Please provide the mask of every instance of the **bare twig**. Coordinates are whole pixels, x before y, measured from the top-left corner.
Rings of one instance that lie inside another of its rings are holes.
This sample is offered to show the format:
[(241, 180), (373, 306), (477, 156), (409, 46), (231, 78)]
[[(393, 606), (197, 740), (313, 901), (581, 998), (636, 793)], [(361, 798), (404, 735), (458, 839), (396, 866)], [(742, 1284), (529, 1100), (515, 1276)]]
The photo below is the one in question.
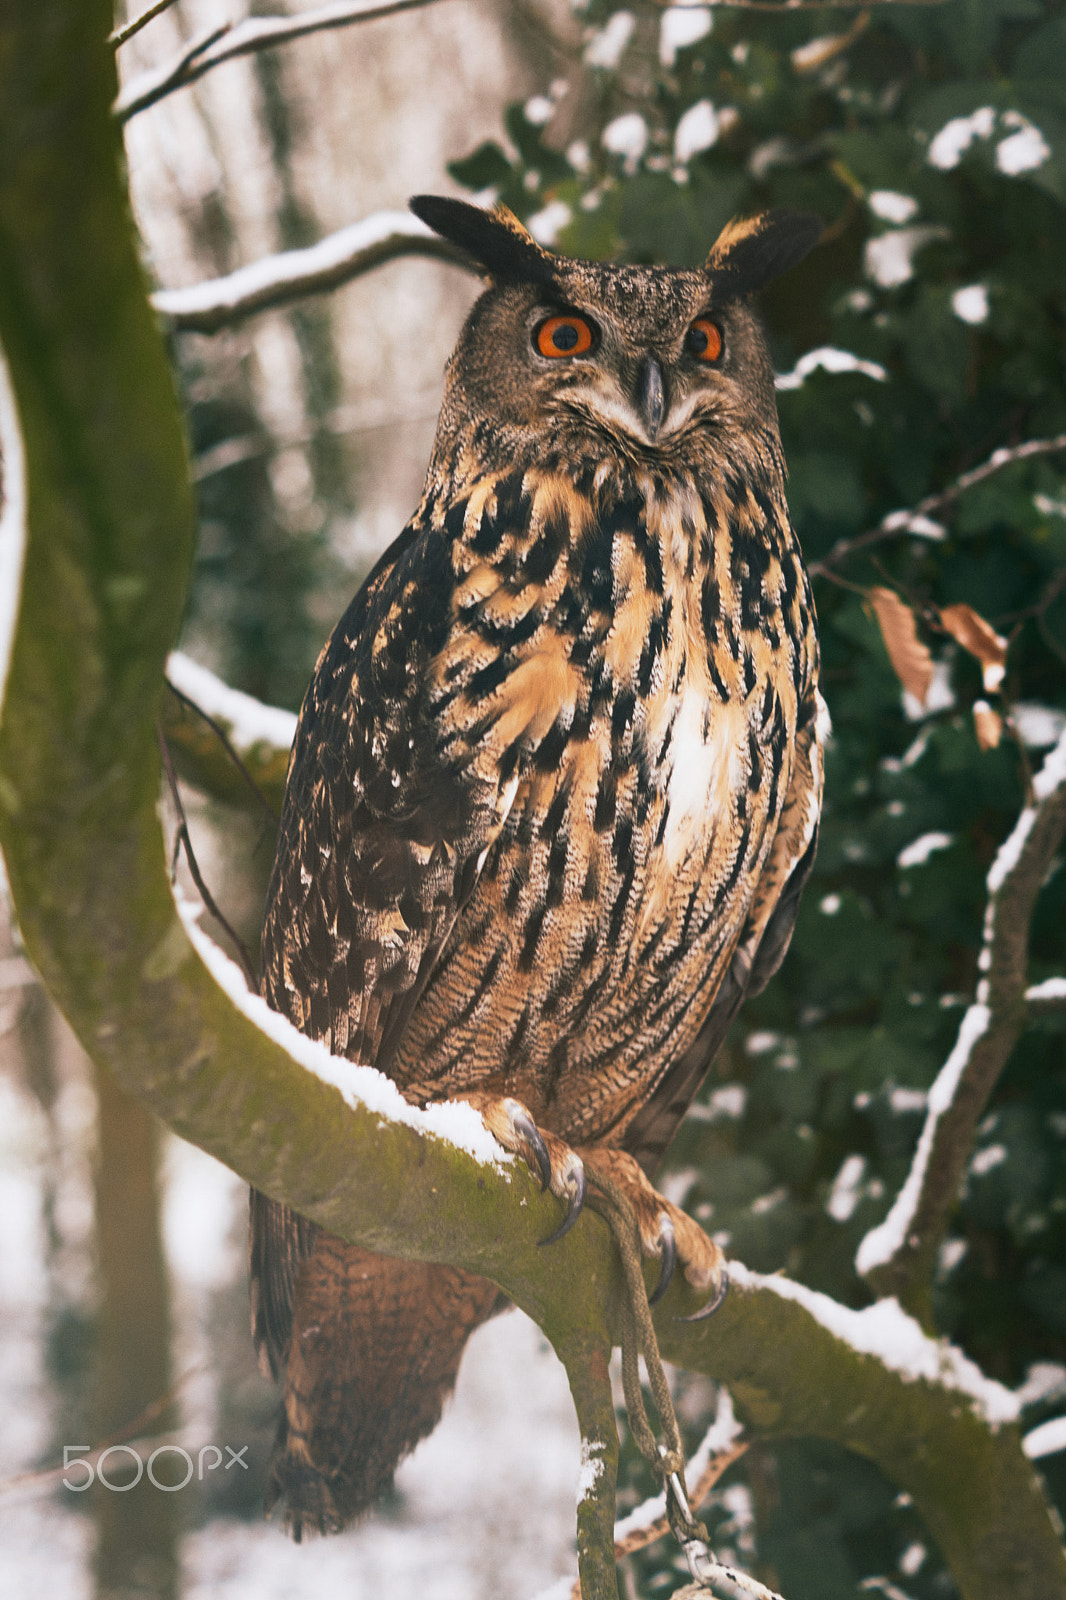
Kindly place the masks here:
[[(1064, 733), (1033, 781), (1033, 795), (995, 859), (987, 877), (988, 897), (976, 995), (961, 1021), (956, 1043), (929, 1093), (926, 1119), (907, 1179), (884, 1221), (864, 1237), (856, 1257), (856, 1266), (881, 1295), (895, 1295), (905, 1305), (924, 1301), (936, 1256), (971, 1153), (975, 1132), (993, 1089), (1026, 1022), (1031, 1001), (1026, 982), (1030, 922), (1041, 885), (1066, 832), (1066, 737)], [(1032, 998), (1041, 1006), (1040, 985)]]
[(108, 40), (113, 47), (117, 48), (134, 36), (149, 22), (173, 5), (176, 0), (157, 0), (145, 11), (120, 28), (113, 31)]
[(177, 89), (197, 81), (213, 68), (227, 61), (325, 30), (378, 19), (433, 4), (438, 0), (389, 0), (371, 5), (343, 3), (331, 5), (293, 17), (277, 18), (250, 18), (236, 24), (228, 22), (213, 30), (210, 39), (199, 38), (193, 50), (188, 48), (165, 67), (139, 74), (124, 87), (114, 105), (114, 114), (122, 124)]
[(266, 820), (276, 825), (279, 819), (277, 813), (239, 755), (220, 723), (211, 716), (191, 697), (167, 678), (166, 684), (172, 694), (186, 707), (192, 711), (212, 730), (249, 790), (261, 807)]
[(830, 569), (859, 551), (898, 535), (910, 533), (926, 537), (942, 537), (943, 531), (932, 519), (955, 501), (967, 490), (1016, 462), (1066, 450), (1066, 432), (1052, 438), (1026, 441), (1019, 445), (996, 450), (985, 462), (963, 474), (944, 490), (928, 496), (911, 509), (890, 512), (871, 529), (853, 538), (839, 540), (822, 561), (811, 563), (809, 570), (812, 577), (829, 576)]
[(200, 871), (193, 848), (176, 776), (161, 725), (157, 725), (158, 742), (173, 801), (178, 817), (179, 825), (175, 840), (172, 875), (175, 871), (179, 853), (183, 847), (191, 875), (207, 909), (229, 936), (238, 954), (248, 986), (254, 992), (258, 987), (254, 965), (243, 941), (218, 907)]
[(0, 1482), (0, 1498), (27, 1492), (32, 1494), (48, 1491), (58, 1486), (68, 1474), (79, 1466), (95, 1468), (104, 1454), (117, 1445), (136, 1443), (150, 1439), (158, 1445), (161, 1436), (150, 1434), (151, 1426), (171, 1407), (190, 1380), (202, 1369), (196, 1366), (183, 1374), (168, 1391), (151, 1402), (129, 1422), (67, 1465), (16, 1474)]
[(391, 259), (412, 254), (440, 259), (470, 268), (469, 260), (455, 246), (434, 234), (414, 216), (404, 212), (380, 212), (328, 236), (309, 248), (278, 253), (223, 277), (184, 289), (157, 291), (151, 303), (175, 330), (210, 333), (257, 312), (284, 305), (309, 294), (333, 289)]

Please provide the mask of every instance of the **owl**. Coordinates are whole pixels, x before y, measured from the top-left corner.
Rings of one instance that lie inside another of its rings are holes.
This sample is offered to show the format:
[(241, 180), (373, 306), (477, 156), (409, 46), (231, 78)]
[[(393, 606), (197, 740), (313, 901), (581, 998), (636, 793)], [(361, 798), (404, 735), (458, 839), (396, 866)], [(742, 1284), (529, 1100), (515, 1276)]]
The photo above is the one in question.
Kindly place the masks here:
[[(816, 845), (827, 718), (818, 690), (818, 642), (810, 588), (789, 516), (770, 356), (748, 297), (801, 259), (821, 233), (816, 217), (779, 210), (727, 225), (700, 270), (589, 263), (545, 251), (508, 211), (420, 196), (414, 212), (473, 259), (488, 280), (450, 358), (435, 444), (418, 510), (369, 575), (324, 648), (304, 702), (293, 751), (263, 934), (263, 992), (269, 1004), (336, 1054), (377, 1067), (415, 1104), (456, 1097), (473, 1103), (501, 1143), (526, 1159), (560, 1201), (559, 1235), (581, 1213), (586, 1167), (607, 1170), (633, 1200), (645, 1253), (660, 1260), (660, 1291), (676, 1264), (713, 1306), (726, 1282), (720, 1249), (649, 1182), (744, 997), (762, 988), (784, 956)], [(339, 1240), (270, 1199), (252, 1194), (252, 1326), (262, 1365), (284, 1385), (267, 1505), (281, 1498), (293, 1533), (337, 1530), (389, 1489), (398, 1460), (437, 1424), (470, 1332), (503, 1304), (496, 1286), (464, 1271), (389, 1258)]]

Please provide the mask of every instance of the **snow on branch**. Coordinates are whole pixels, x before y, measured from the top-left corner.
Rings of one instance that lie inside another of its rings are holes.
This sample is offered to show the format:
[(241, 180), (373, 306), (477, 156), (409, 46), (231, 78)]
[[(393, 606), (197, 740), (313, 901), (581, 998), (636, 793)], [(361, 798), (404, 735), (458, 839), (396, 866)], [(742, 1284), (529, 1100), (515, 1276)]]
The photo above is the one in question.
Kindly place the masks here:
[(208, 669), (180, 651), (173, 651), (167, 659), (167, 680), (183, 695), (193, 702), (203, 714), (222, 726), (236, 751), (243, 755), (262, 745), (272, 747), (287, 757), (295, 736), (297, 719), (294, 713), (266, 704), (228, 685)]
[(454, 246), (434, 233), (407, 211), (379, 212), (323, 238), (313, 246), (280, 253), (238, 269), (227, 276), (181, 289), (157, 291), (151, 298), (153, 306), (176, 331), (214, 332), (256, 312), (286, 304), (308, 294), (333, 289), (391, 259), (412, 254), (442, 259), (464, 266), (468, 261)]
[(858, 1311), (843, 1305), (827, 1295), (781, 1275), (761, 1275), (731, 1260), (729, 1264), (731, 1283), (738, 1287), (767, 1291), (800, 1305), (812, 1318), (842, 1344), (859, 1354), (874, 1358), (885, 1370), (896, 1373), (906, 1383), (926, 1382), (964, 1397), (971, 1410), (992, 1429), (1017, 1420), (1022, 1404), (1017, 1394), (984, 1374), (974, 1362), (946, 1338), (932, 1339), (895, 1299), (883, 1299)]
[(1066, 450), (1066, 432), (1050, 438), (1030, 440), (1015, 446), (997, 449), (985, 462), (962, 474), (945, 489), (926, 497), (913, 507), (888, 513), (872, 528), (857, 536), (839, 540), (822, 560), (810, 564), (809, 570), (812, 577), (825, 575), (855, 553), (902, 533), (934, 540), (944, 539), (947, 530), (934, 518), (954, 503), (964, 492), (1009, 466), (1018, 462)]
[(192, 83), (221, 63), (318, 32), (378, 19), (432, 4), (436, 0), (388, 0), (375, 4), (351, 4), (350, 0), (291, 17), (277, 18), (250, 18), (238, 23), (227, 22), (198, 36), (166, 65), (137, 75), (125, 85), (114, 105), (114, 115), (123, 123), (175, 90)]
[[(886, 1218), (863, 1238), (856, 1256), (856, 1269), (882, 1293), (895, 1293), (905, 1302), (925, 1294), (935, 1257), (971, 1153), (975, 1131), (990, 1096), (1027, 1019), (1030, 990), (1026, 987), (1029, 929), (1039, 889), (1066, 831), (1066, 736), (1065, 732), (1033, 781), (1033, 801), (1023, 809), (1012, 832), (1000, 848), (987, 876), (988, 894), (976, 997), (962, 1018), (956, 1042), (930, 1090), (925, 1121), (907, 1178)], [(1061, 999), (1060, 980), (1050, 980), (1048, 999)], [(1035, 986), (1034, 999), (1040, 1003), (1042, 986)]]
[(1026, 1004), (1035, 1014), (1050, 1014), (1054, 1012), (1066, 1011), (1066, 977), (1055, 976), (1029, 987), (1025, 993)]

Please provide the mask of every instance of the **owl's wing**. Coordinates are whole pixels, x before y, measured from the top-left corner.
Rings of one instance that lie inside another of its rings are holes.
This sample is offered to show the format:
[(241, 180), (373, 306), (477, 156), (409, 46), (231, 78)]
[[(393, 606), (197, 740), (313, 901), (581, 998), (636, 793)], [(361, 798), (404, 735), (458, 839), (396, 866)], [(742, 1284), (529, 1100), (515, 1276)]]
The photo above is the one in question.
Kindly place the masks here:
[(270, 1004), (338, 1054), (386, 1070), (443, 942), (473, 888), (483, 853), (499, 827), (499, 791), (445, 751), (432, 705), (431, 664), (451, 630), (454, 577), (443, 532), (410, 528), (383, 558), (341, 620), (321, 656), (298, 723), (263, 934), (263, 991)]
[(824, 742), (828, 731), (828, 714), (820, 694), (814, 689), (802, 708), (793, 771), (771, 853), (761, 875), (742, 935), (700, 1032), (685, 1052), (674, 1062), (628, 1127), (624, 1146), (649, 1175), (657, 1169), (683, 1117), (705, 1077), (744, 998), (759, 993), (780, 966), (790, 942), (803, 889), (815, 858), (822, 791)]
[[(263, 994), (272, 1007), (337, 1054), (386, 1069), (456, 918), (473, 889), (482, 860), (500, 824), (500, 793), (443, 752), (432, 713), (429, 667), (451, 629), (453, 572), (444, 531), (411, 525), (384, 555), (344, 615), (320, 657), (300, 715), (290, 768), (261, 949)], [(287, 1208), (253, 1193), (251, 1239), (253, 1334), (263, 1367), (278, 1371), (291, 1333), (295, 1287), (302, 1262), (313, 1250), (318, 1230)]]

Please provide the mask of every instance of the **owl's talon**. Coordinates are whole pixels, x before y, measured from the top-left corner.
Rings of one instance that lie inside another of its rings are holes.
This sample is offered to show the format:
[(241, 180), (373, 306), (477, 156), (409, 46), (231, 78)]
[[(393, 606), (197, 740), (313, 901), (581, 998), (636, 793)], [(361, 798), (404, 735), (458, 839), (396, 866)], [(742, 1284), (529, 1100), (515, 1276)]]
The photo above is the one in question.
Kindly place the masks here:
[(654, 1305), (662, 1299), (673, 1277), (677, 1259), (677, 1249), (675, 1229), (668, 1214), (664, 1211), (660, 1216), (661, 1267), (658, 1282), (648, 1301), (649, 1306)]
[(573, 1157), (563, 1176), (567, 1201), (567, 1211), (561, 1224), (549, 1235), (538, 1242), (542, 1247), (557, 1242), (567, 1234), (577, 1220), (584, 1206), (587, 1192), (587, 1182), (584, 1167), (579, 1157), (572, 1153)]
[(524, 1139), (533, 1153), (542, 1182), (542, 1191), (547, 1191), (550, 1187), (552, 1175), (551, 1160), (545, 1140), (530, 1115), (516, 1102), (510, 1102), (508, 1107), (514, 1132)]
[(729, 1287), (729, 1278), (727, 1269), (723, 1266), (721, 1269), (718, 1284), (714, 1296), (710, 1302), (692, 1315), (674, 1318), (679, 1323), (696, 1323), (707, 1319), (716, 1312), (725, 1300)]

